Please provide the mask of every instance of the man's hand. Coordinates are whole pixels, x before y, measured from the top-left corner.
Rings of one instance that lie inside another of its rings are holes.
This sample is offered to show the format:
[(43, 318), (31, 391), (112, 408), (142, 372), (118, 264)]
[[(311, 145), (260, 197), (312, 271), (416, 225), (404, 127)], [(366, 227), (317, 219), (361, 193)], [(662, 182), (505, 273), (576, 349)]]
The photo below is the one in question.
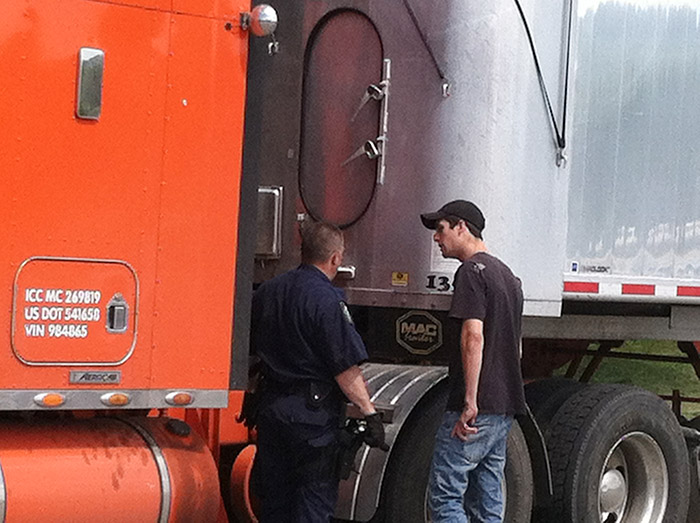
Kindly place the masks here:
[(367, 429), (364, 438), (365, 443), (371, 447), (380, 448), (381, 450), (388, 451), (389, 447), (385, 442), (385, 434), (381, 416), (377, 411), (375, 413), (365, 416), (366, 426)]
[(478, 407), (474, 404), (466, 404), (462, 411), (462, 412), (452, 431), (451, 436), (459, 439), (465, 442), (470, 434), (475, 434), (478, 432), (478, 428), (474, 426), (478, 412)]

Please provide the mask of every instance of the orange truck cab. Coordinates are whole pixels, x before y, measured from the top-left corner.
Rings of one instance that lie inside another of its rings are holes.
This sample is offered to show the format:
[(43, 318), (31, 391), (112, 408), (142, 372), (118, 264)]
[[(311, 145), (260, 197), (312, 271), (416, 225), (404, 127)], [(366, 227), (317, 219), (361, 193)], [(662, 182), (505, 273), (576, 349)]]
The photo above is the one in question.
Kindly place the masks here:
[[(221, 409), (228, 405), (229, 390), (245, 388), (247, 351), (231, 352), (237, 263), (240, 183), (249, 34), (249, 0), (11, 0), (3, 3), (0, 21), (0, 50), (4, 72), (0, 96), (0, 221), (3, 230), (0, 263), (0, 441), (0, 521), (95, 521), (143, 521), (212, 521), (221, 516), (217, 469), (206, 439), (182, 421), (164, 416), (145, 416), (151, 409)], [(207, 416), (209, 442), (216, 439), (218, 417)], [(244, 433), (232, 427), (228, 439)]]

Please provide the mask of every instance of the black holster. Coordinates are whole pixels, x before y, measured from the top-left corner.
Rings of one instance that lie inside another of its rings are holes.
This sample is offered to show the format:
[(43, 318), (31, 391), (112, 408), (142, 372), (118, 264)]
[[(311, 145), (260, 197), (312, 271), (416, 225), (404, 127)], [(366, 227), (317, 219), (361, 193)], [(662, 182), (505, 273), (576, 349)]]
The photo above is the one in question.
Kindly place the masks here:
[(362, 422), (353, 418), (348, 418), (338, 436), (339, 446), (336, 468), (336, 474), (339, 479), (344, 480), (349, 478), (354, 466), (355, 458), (363, 442), (363, 433), (359, 428)]
[(265, 387), (265, 378), (262, 372), (262, 365), (260, 361), (256, 359), (249, 369), (249, 385), (244, 395), (241, 411), (237, 419), (238, 422), (242, 422), (247, 427), (252, 429), (256, 426), (257, 416), (260, 406), (262, 397)]

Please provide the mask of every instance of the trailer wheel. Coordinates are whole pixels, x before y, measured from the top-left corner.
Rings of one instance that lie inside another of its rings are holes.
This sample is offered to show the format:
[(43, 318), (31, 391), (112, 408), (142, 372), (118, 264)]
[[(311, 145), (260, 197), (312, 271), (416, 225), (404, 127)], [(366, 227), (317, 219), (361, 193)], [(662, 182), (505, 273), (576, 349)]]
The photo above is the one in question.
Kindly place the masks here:
[(567, 378), (555, 377), (540, 380), (529, 383), (525, 385), (526, 400), (539, 427), (545, 437), (548, 433), (551, 421), (561, 406), (574, 394), (587, 385)]
[(687, 523), (696, 523), (700, 517), (700, 442), (694, 441), (692, 442), (688, 441), (688, 450), (690, 466), (690, 497)]
[(635, 387), (616, 385), (592, 385), (581, 390), (564, 403), (552, 420), (547, 445), (551, 462), (554, 496), (550, 521), (567, 522), (592, 521), (626, 523), (684, 522), (688, 508), (689, 476), (688, 456), (679, 424), (665, 403), (653, 393)]
[(697, 416), (685, 424), (685, 425), (694, 429), (700, 431), (700, 416)]
[(525, 437), (518, 423), (515, 420), (508, 437), (507, 456), (505, 474), (506, 478), (504, 492), (506, 500), (505, 514), (503, 521), (509, 523), (529, 523), (532, 510), (534, 495), (534, 485), (532, 468), (529, 451)]
[[(402, 521), (419, 522), (429, 522), (427, 507), (427, 486), (436, 433), (441, 421), (447, 399), (448, 390), (446, 386), (439, 385), (416, 406), (402, 429), (398, 439), (392, 450), (385, 478), (382, 486), (380, 515), (378, 520), (388, 522)], [(504, 523), (529, 523), (534, 489), (530, 459), (525, 438), (519, 426), (514, 422), (508, 441), (506, 472), (506, 480), (504, 488), (506, 499)]]

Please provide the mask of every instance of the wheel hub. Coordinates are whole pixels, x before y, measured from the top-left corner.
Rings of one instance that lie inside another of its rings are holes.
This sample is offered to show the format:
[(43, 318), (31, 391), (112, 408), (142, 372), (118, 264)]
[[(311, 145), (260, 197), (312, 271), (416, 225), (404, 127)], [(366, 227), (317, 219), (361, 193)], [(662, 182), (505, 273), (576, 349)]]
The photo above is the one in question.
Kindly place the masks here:
[(668, 503), (669, 493), (669, 474), (664, 456), (658, 443), (648, 434), (641, 432), (631, 432), (620, 437), (610, 450), (606, 459), (600, 476), (598, 496), (600, 522), (614, 521), (618, 523), (661, 523)]
[(601, 510), (605, 513), (618, 513), (622, 511), (627, 495), (627, 484), (624, 476), (618, 469), (613, 469), (605, 472), (602, 478), (600, 489), (600, 500)]

